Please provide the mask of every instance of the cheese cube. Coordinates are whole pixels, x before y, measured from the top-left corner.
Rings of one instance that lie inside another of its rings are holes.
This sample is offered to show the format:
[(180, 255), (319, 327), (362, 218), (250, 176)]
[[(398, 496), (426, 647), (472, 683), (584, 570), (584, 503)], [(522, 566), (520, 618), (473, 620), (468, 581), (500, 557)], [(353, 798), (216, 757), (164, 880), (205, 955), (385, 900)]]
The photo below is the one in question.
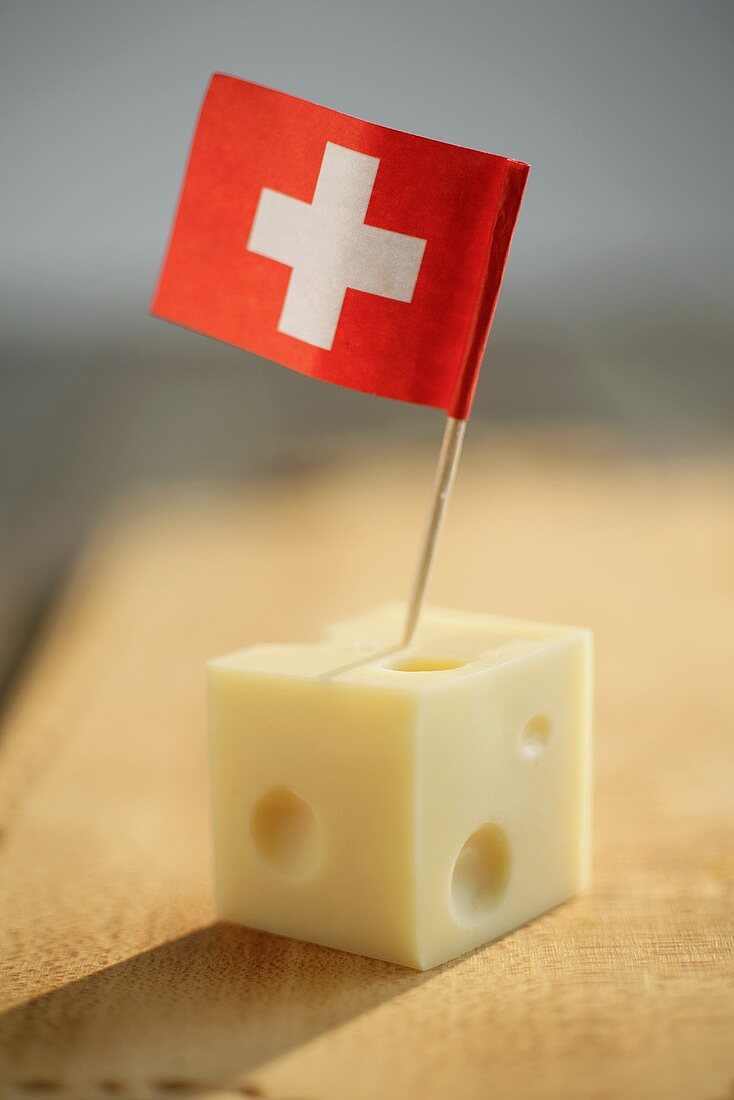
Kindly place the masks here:
[(332, 628), (329, 641), (308, 645), (257, 645), (209, 663), (210, 733), (214, 811), (216, 887), (219, 917), (269, 931), (425, 970), (506, 933), (576, 894), (588, 880), (590, 841), (591, 636), (586, 630), (427, 608), (410, 651), (383, 652), (400, 634), (405, 609), (396, 603)]

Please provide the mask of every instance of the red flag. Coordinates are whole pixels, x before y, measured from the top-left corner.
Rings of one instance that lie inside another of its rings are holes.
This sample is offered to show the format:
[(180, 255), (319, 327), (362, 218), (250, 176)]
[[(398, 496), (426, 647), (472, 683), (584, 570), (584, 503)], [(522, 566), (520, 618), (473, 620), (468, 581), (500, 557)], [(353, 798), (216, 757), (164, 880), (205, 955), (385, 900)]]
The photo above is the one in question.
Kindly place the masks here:
[(457, 418), (467, 418), (528, 171), (527, 164), (371, 124), (249, 82), (218, 74), (212, 78), (198, 121), (173, 231), (152, 310), (155, 315), (220, 339), (311, 376), (373, 394), (438, 407)]

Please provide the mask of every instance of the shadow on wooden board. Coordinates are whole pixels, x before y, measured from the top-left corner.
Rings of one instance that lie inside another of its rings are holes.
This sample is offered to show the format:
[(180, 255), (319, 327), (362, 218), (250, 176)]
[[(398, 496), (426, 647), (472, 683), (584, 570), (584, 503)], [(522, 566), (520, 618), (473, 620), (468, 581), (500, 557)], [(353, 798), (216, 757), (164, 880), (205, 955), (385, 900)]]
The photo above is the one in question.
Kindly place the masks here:
[(140, 954), (14, 1008), (0, 1016), (0, 1078), (11, 1097), (60, 1096), (85, 1100), (116, 1095), (142, 1100), (167, 1096), (226, 1095), (263, 1095), (246, 1077), (248, 1070), (428, 980), (431, 976), (393, 965), (226, 924), (215, 924)]

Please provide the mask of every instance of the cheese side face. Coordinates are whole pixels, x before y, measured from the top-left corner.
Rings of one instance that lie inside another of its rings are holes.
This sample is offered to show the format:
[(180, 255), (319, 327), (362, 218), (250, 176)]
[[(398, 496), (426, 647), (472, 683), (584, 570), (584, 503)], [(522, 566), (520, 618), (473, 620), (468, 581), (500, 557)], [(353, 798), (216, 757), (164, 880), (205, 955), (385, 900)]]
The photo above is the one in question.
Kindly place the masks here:
[[(382, 653), (400, 633), (404, 608), (388, 604), (370, 614), (333, 627), (328, 641), (315, 645), (258, 645), (209, 663), (209, 692), (216, 887), (219, 916), (257, 928), (418, 968), (427, 969), (500, 936), (567, 899), (587, 885), (590, 859), (591, 637), (587, 630), (427, 608), (411, 650)], [(337, 671), (368, 656), (368, 663)]]

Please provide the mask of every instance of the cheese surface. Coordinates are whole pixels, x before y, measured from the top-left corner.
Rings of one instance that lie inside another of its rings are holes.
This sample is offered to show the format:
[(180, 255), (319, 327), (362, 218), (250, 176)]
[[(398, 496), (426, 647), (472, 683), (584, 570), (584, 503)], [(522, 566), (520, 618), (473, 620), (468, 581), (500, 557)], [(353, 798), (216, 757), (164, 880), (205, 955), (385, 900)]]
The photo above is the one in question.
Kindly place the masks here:
[(427, 608), (411, 649), (384, 653), (401, 631), (405, 608), (391, 604), (332, 628), (328, 640), (318, 644), (258, 645), (209, 662), (210, 735), (218, 915), (257, 928), (423, 969), (429, 968), (502, 935), (569, 898), (587, 883), (590, 853), (591, 637), (587, 630)]

